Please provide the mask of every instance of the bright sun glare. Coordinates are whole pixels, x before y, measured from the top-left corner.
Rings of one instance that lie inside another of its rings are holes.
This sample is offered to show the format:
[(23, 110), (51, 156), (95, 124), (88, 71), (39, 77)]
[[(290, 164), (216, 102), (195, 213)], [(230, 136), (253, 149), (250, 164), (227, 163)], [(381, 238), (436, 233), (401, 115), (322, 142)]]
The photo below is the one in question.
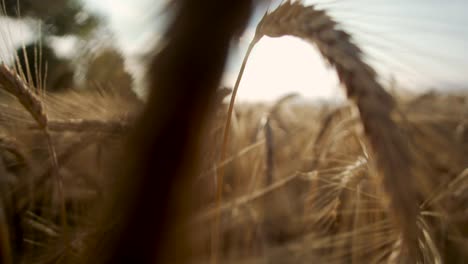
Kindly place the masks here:
[[(264, 37), (255, 47), (250, 57), (247, 65), (239, 88), (238, 97), (240, 101), (267, 101), (276, 100), (286, 94), (293, 93), (297, 93), (305, 97), (316, 99), (338, 99), (344, 96), (339, 84), (335, 71), (327, 65), (315, 47), (299, 39), (292, 37), (272, 38)], [(232, 87), (235, 82), (238, 73), (233, 72), (226, 77), (226, 83)]]

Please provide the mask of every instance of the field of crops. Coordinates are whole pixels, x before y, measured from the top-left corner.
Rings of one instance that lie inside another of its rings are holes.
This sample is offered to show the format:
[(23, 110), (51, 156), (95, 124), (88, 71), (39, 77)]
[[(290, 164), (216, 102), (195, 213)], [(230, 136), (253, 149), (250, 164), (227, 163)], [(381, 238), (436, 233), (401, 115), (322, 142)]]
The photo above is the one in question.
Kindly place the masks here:
[[(149, 83), (154, 89), (142, 100), (129, 88), (129, 78), (120, 69), (111, 74), (102, 71), (123, 62), (115, 59), (105, 64), (96, 58), (86, 77), (91, 88), (48, 91), (45, 82), (31, 76), (39, 73), (23, 70), (17, 65), (0, 64), (0, 263), (354, 263), (467, 263), (468, 215), (466, 209), (468, 198), (468, 95), (463, 92), (431, 92), (416, 94), (383, 85), (355, 42), (325, 11), (297, 2), (286, 2), (264, 16), (245, 56), (244, 67), (251, 51), (262, 37), (295, 36), (315, 45), (327, 63), (335, 69), (348, 100), (341, 103), (313, 103), (293, 93), (271, 103), (235, 103), (243, 68), (233, 89), (208, 89), (218, 86), (221, 74), (215, 57), (227, 50), (215, 50), (231, 40), (215, 30), (220, 42), (200, 39), (201, 44), (188, 43), (191, 27), (174, 27), (172, 44), (162, 49), (149, 66)], [(102, 81), (111, 76), (112, 86), (91, 85), (92, 76)], [(200, 59), (213, 58), (213, 64), (203, 61), (204, 70), (188, 63)], [(205, 57), (198, 55), (206, 51), (216, 54)], [(235, 27), (230, 19), (225, 28)], [(181, 9), (187, 16), (192, 11)], [(174, 54), (187, 56), (182, 60)]]

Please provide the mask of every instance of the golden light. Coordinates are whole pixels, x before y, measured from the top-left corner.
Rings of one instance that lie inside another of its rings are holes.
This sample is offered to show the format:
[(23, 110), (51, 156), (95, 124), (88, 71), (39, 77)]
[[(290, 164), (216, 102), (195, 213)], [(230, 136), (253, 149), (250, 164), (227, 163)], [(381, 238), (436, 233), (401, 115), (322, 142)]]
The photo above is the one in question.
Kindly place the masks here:
[[(272, 38), (264, 37), (255, 47), (250, 57), (245, 70), (244, 76), (239, 87), (238, 99), (242, 101), (268, 101), (275, 100), (286, 94), (294, 92), (298, 93), (305, 97), (312, 99), (330, 99), (334, 100), (345, 97), (339, 86), (337, 77), (335, 71), (326, 64), (316, 48), (312, 45), (296, 38), (292, 37)], [(228, 77), (227, 82), (233, 84), (237, 76), (233, 74)]]

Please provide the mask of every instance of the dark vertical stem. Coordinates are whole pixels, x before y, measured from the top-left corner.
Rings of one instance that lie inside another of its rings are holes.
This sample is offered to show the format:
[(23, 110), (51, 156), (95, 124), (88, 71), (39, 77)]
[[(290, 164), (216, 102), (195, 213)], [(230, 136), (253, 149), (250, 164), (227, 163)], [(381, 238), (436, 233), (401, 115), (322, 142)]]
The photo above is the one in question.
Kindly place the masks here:
[[(223, 136), (223, 140), (220, 153), (220, 157), (219, 159), (221, 162), (225, 160), (228, 146), (229, 133), (230, 129), (231, 122), (235, 101), (240, 83), (242, 79), (245, 68), (249, 57), (255, 45), (259, 41), (260, 37), (255, 36), (249, 46), (245, 55), (240, 69), (236, 81), (231, 97), (228, 109), (227, 117), (224, 129)], [(212, 234), (212, 256), (211, 263), (216, 264), (217, 262), (220, 239), (219, 238), (219, 231), (220, 225), (219, 221), (219, 216), (217, 216), (213, 227)], [(216, 172), (217, 182), (216, 201), (218, 208), (221, 204), (223, 199), (224, 173), (224, 166), (219, 166)]]
[(274, 180), (274, 146), (273, 131), (271, 125), (271, 121), (270, 117), (267, 117), (267, 118), (264, 129), (265, 136), (266, 142), (265, 147), (266, 161), (265, 159), (266, 165), (266, 169), (265, 173), (266, 177), (266, 186), (268, 186), (272, 184)]
[[(151, 91), (147, 106), (130, 139), (124, 156), (126, 165), (121, 171), (121, 180), (118, 196), (108, 212), (103, 225), (115, 224), (109, 234), (98, 241), (111, 247), (106, 249), (111, 253), (98, 263), (188, 263), (189, 256), (188, 236), (178, 227), (186, 221), (188, 201), (190, 194), (190, 183), (196, 172), (197, 158), (200, 136), (222, 75), (232, 37), (241, 32), (250, 14), (251, 0), (224, 1), (214, 0), (197, 1), (179, 0), (176, 5), (178, 9), (172, 24), (166, 34), (166, 44), (160, 53), (155, 56), (149, 72)], [(97, 245), (90, 256), (100, 256), (100, 245)]]

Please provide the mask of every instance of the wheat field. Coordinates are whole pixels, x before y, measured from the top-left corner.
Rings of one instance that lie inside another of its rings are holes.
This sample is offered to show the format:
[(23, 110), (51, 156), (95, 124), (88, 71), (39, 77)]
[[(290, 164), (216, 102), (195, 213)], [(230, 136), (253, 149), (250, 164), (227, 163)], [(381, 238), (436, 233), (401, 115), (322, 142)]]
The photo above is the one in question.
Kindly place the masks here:
[[(175, 102), (165, 102), (164, 92), (157, 91), (147, 100), (139, 99), (130, 91), (96, 88), (50, 93), (29, 81), (27, 73), (5, 64), (0, 65), (0, 180), (0, 263), (141, 263), (128, 258), (113, 262), (119, 248), (133, 242), (143, 253), (164, 251), (185, 256), (151, 263), (466, 263), (468, 258), (465, 248), (468, 237), (466, 206), (468, 195), (468, 140), (467, 117), (468, 95), (462, 92), (413, 94), (408, 92), (392, 92), (378, 80), (378, 76), (353, 38), (325, 11), (298, 1), (287, 1), (263, 16), (245, 57), (244, 68), (251, 51), (262, 37), (295, 36), (317, 47), (324, 60), (335, 70), (349, 100), (339, 104), (311, 104), (302, 102), (297, 95), (291, 94), (271, 103), (235, 103), (243, 68), (233, 89), (220, 90), (200, 103), (211, 102), (191, 115), (181, 102), (191, 106), (191, 101), (177, 101), (177, 93), (167, 95)], [(150, 157), (140, 156), (138, 144), (165, 150), (154, 158), (169, 164), (178, 157), (176, 148), (188, 148), (185, 167), (169, 167), (152, 175), (163, 179), (172, 172), (190, 176), (187, 181), (173, 179), (170, 186), (150, 186), (137, 174), (123, 180), (118, 177), (123, 167), (142, 172), (148, 167), (137, 167), (137, 162), (150, 162)], [(178, 140), (164, 144), (156, 132), (164, 129), (157, 125), (141, 126), (150, 116), (166, 120), (176, 129), (171, 131)], [(147, 244), (152, 238), (127, 235), (148, 230), (148, 236), (167, 227), (160, 239), (168, 244)], [(170, 189), (172, 201), (156, 200), (146, 192)], [(160, 214), (154, 210), (167, 210), (172, 218), (153, 221)], [(183, 134), (184, 127), (200, 133), (198, 143), (196, 136)], [(149, 135), (155, 138), (156, 143), (137, 138)], [(170, 113), (178, 113), (180, 119), (169, 119)], [(163, 77), (154, 81), (169, 82)], [(137, 216), (148, 220), (134, 221)], [(113, 248), (111, 241), (120, 241)]]

